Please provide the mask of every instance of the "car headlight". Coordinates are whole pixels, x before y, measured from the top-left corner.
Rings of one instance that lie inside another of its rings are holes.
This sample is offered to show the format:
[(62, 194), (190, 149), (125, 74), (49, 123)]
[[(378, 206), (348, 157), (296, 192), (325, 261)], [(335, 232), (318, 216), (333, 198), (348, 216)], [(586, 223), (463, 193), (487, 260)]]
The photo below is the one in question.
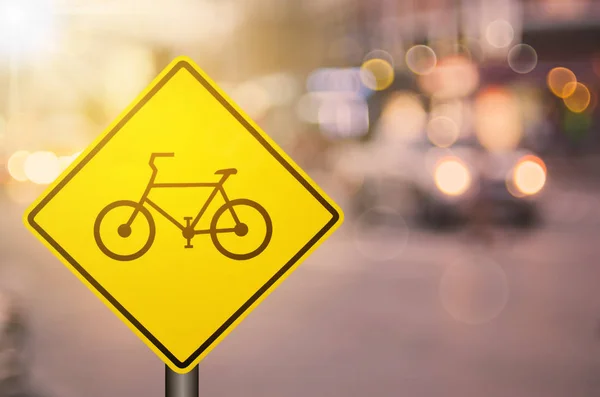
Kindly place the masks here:
[[(512, 187), (516, 188), (516, 196), (526, 196), (533, 195), (541, 191), (545, 185), (546, 181), (547, 173), (546, 167), (544, 163), (538, 156), (529, 155), (522, 158), (513, 169), (511, 177)], [(512, 192), (515, 189), (508, 189)]]
[(471, 184), (471, 175), (469, 170), (465, 164), (457, 158), (446, 158), (437, 163), (434, 173), (434, 179), (436, 187), (443, 193), (450, 196), (457, 196), (461, 195), (467, 191)]

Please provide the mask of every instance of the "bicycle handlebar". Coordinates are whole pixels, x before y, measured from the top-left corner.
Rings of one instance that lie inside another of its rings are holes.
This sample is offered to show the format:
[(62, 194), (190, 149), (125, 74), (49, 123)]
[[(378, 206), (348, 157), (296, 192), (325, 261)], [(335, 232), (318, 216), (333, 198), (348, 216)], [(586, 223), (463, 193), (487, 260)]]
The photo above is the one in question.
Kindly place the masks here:
[(150, 167), (154, 170), (155, 173), (157, 171), (156, 167), (154, 164), (154, 160), (158, 157), (174, 157), (175, 155), (175, 153), (152, 153), (150, 159), (149, 163)]
[(175, 155), (176, 154), (172, 152), (170, 153), (152, 153), (151, 156), (152, 158), (161, 157), (174, 157)]

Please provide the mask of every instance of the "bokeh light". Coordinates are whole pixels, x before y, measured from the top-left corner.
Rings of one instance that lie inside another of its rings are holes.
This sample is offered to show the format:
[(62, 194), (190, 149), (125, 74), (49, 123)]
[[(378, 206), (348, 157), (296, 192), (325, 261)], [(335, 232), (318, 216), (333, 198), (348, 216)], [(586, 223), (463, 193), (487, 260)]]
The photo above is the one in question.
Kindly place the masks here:
[(391, 95), (388, 99), (384, 106), (381, 117), (378, 124), (378, 128), (389, 142), (400, 141), (413, 141), (422, 137), (422, 133), (426, 125), (427, 117), (421, 98), (411, 91), (398, 91)]
[(380, 59), (384, 60), (390, 64), (394, 69), (395, 67), (395, 63), (393, 57), (389, 52), (380, 49), (376, 49), (371, 51), (363, 58), (363, 63), (373, 59)]
[(565, 106), (570, 110), (575, 113), (579, 113), (583, 112), (587, 108), (590, 103), (591, 97), (589, 90), (583, 83), (577, 82), (570, 82), (565, 85), (564, 90), (572, 93), (563, 99)]
[(0, 51), (7, 54), (18, 55), (20, 59), (25, 56), (36, 55), (52, 47), (57, 36), (56, 27), (54, 4), (53, 0), (5, 0), (0, 2)]
[(297, 97), (300, 90), (300, 85), (295, 77), (288, 73), (276, 73), (274, 74), (267, 75), (258, 79), (258, 83), (263, 86), (270, 96), (270, 102), (275, 106), (285, 106), (289, 104)]
[(498, 19), (488, 24), (485, 35), (486, 39), (491, 46), (498, 48), (504, 48), (510, 45), (514, 38), (514, 30), (512, 26), (508, 21), (502, 19)]
[(576, 83), (577, 79), (574, 73), (570, 69), (563, 67), (555, 67), (548, 72), (547, 79), (547, 84), (549, 88), (553, 93), (555, 95), (560, 98), (565, 98), (571, 95), (577, 86), (569, 83)]
[(534, 48), (529, 45), (525, 44), (519, 44), (512, 47), (509, 52), (507, 58), (508, 63), (512, 70), (516, 72), (516, 73), (525, 74), (530, 72), (537, 66), (538, 58), (537, 54)]
[[(295, 111), (300, 120), (319, 125), (320, 130), (327, 136), (336, 138), (361, 136), (368, 132), (369, 122), (368, 108), (364, 98), (364, 91), (372, 92), (371, 90), (363, 87), (361, 83), (361, 70), (357, 68), (320, 68), (310, 73), (306, 82), (308, 93), (302, 95), (296, 104)], [(255, 101), (252, 95), (247, 95), (247, 102)], [(372, 84), (378, 84), (373, 79)]]
[(272, 105), (271, 98), (268, 91), (261, 85), (253, 81), (248, 81), (241, 84), (235, 88), (231, 95), (233, 100), (252, 118), (262, 118)]
[(586, 109), (587, 113), (592, 113), (596, 108), (598, 104), (598, 100), (597, 91), (593, 91), (593, 90), (588, 88), (590, 95), (590, 100), (589, 104)]
[(443, 148), (448, 147), (455, 143), (459, 136), (459, 128), (455, 121), (448, 117), (441, 116), (435, 117), (430, 120), (427, 125), (427, 135), (429, 140), (435, 145)]
[[(525, 195), (534, 195), (542, 190), (546, 182), (546, 167), (543, 161), (538, 156), (529, 155), (520, 160), (514, 168), (512, 175), (512, 181), (519, 192)], [(509, 192), (513, 193), (514, 189), (509, 188)]]
[(74, 161), (79, 155), (82, 152), (78, 152), (72, 155), (62, 156), (58, 157), (60, 172), (62, 172), (68, 168)]
[(420, 75), (425, 75), (431, 73), (435, 69), (437, 62), (437, 57), (433, 49), (425, 45), (415, 45), (406, 52), (406, 63), (409, 69), (414, 73)]
[(24, 170), (25, 174), (29, 180), (37, 184), (48, 184), (53, 182), (59, 175), (61, 171), (59, 160), (54, 153), (46, 151), (40, 151), (30, 154), (26, 159), (24, 165)]
[(448, 195), (453, 196), (463, 195), (471, 185), (471, 177), (469, 169), (462, 161), (457, 158), (444, 158), (437, 165), (434, 172), (434, 181), (437, 188), (442, 192)]
[(321, 131), (326, 135), (333, 138), (341, 138), (360, 137), (368, 132), (369, 122), (369, 116), (367, 103), (361, 98), (338, 97), (340, 96), (324, 101), (321, 105), (318, 112), (318, 120)]
[(455, 55), (442, 58), (432, 72), (425, 75), (419, 76), (418, 82), (421, 89), (426, 93), (440, 99), (446, 99), (462, 97), (469, 95), (475, 91), (479, 83), (479, 72), (477, 66), (468, 58), (461, 55)]
[(394, 82), (394, 68), (389, 62), (383, 59), (376, 58), (374, 59), (370, 59), (363, 63), (361, 67), (360, 76), (361, 80), (365, 86), (373, 90), (380, 91), (389, 87)]
[(306, 81), (306, 87), (309, 92), (347, 92), (358, 93), (361, 89), (361, 83), (360, 68), (320, 68), (311, 72)]
[(459, 128), (461, 135), (466, 131), (470, 131), (471, 130), (462, 128), (469, 125), (470, 101), (465, 101), (461, 99), (445, 100), (438, 100), (438, 98), (432, 98), (430, 114), (431, 118), (440, 117), (447, 117), (454, 121)]
[(521, 140), (523, 135), (523, 125), (518, 103), (513, 94), (509, 91), (499, 87), (489, 87), (481, 92), (476, 99), (474, 109), (474, 123), (475, 133), (482, 146), (491, 151), (495, 152), (512, 150), (516, 148)]
[(14, 180), (24, 182), (22, 181), (27, 181), (28, 177), (25, 173), (24, 166), (26, 159), (31, 154), (27, 151), (20, 150), (12, 154), (9, 158), (7, 164), (7, 169), (10, 175)]

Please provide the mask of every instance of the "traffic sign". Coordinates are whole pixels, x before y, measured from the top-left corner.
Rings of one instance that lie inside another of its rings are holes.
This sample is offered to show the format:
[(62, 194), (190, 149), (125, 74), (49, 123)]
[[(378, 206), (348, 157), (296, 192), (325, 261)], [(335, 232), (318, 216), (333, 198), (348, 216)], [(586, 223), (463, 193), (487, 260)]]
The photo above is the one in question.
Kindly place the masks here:
[(342, 211), (215, 83), (188, 58), (180, 57), (173, 61), (103, 134), (99, 136), (25, 213), (25, 224), (65, 265), (101, 299), (173, 370), (179, 373), (187, 373), (213, 348), (310, 253), (342, 223)]

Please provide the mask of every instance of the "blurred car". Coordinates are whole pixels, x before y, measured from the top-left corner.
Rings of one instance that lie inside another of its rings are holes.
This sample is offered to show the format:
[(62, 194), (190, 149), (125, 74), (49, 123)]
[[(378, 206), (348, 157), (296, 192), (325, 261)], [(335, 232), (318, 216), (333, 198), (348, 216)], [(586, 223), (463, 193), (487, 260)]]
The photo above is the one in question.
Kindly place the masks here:
[(414, 184), (418, 204), (417, 211), (418, 219), (429, 225), (439, 226), (445, 224), (469, 221), (506, 223), (519, 226), (530, 226), (539, 220), (539, 199), (546, 182), (547, 170), (541, 158), (530, 151), (522, 148), (504, 152), (493, 153), (481, 148), (475, 139), (463, 139), (448, 149), (429, 148), (427, 158), (429, 170), (428, 177)]
[[(475, 220), (506, 223), (522, 226), (530, 226), (540, 219), (538, 207), (540, 197), (546, 182), (547, 171), (544, 163), (539, 156), (524, 148), (494, 154), (481, 147), (475, 138), (462, 138), (449, 148), (438, 148), (423, 138), (403, 145), (395, 145), (388, 142), (368, 145), (360, 149), (355, 148), (348, 162), (354, 166), (354, 179), (360, 179), (362, 184), (353, 197), (353, 208), (358, 213), (374, 207), (387, 207), (411, 216), (421, 224), (437, 227), (455, 225)], [(359, 178), (356, 173), (362, 173)]]

